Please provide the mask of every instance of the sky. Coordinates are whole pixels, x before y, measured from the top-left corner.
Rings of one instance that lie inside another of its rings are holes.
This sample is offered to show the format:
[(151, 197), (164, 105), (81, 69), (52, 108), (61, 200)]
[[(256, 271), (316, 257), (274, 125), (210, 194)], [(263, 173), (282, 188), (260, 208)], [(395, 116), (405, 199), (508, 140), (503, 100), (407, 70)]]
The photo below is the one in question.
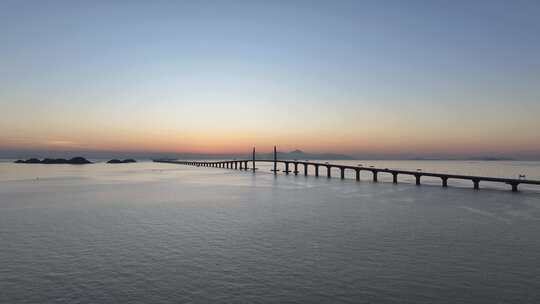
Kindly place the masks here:
[(415, 155), (501, 155), (527, 158), (540, 156), (540, 1), (293, 1), (36, 1), (0, 0), (0, 151), (86, 151), (184, 152), (191, 153), (233, 153), (250, 150), (253, 145), (263, 152), (277, 145), (283, 150), (388, 156)]

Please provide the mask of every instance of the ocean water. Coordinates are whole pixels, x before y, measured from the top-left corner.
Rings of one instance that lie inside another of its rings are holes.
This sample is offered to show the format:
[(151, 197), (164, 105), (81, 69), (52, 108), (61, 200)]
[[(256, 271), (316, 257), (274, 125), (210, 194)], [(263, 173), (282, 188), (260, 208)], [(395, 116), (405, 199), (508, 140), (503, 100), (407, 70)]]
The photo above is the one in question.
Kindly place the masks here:
[[(444, 189), (435, 180), (417, 188), (405, 178), (398, 184), (370, 182), (367, 175), (360, 181), (271, 174), (268, 165), (259, 164), (257, 173), (240, 171), (143, 162), (135, 164), (106, 165), (102, 163), (84, 166), (0, 163), (0, 303), (540, 303), (540, 191), (531, 188), (514, 194), (504, 186), (488, 185), (478, 192), (465, 183)], [(354, 161), (369, 166), (507, 177), (525, 173), (529, 179), (540, 179), (539, 162), (464, 162)]]

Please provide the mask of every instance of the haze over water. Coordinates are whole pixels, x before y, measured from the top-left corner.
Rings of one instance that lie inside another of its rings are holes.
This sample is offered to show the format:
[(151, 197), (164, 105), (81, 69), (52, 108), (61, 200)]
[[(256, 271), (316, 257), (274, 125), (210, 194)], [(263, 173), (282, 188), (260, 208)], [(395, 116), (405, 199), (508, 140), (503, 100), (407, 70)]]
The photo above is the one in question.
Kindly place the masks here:
[[(144, 162), (124, 165), (97, 164), (80, 166), (0, 163), (0, 302), (7, 303), (136, 303), (219, 302), (252, 303), (302, 302), (381, 303), (532, 303), (540, 301), (538, 253), (540, 249), (540, 194), (534, 191), (473, 190), (468, 188), (382, 183), (285, 175), (274, 176), (263, 166), (255, 173), (241, 171)], [(486, 172), (519, 164), (486, 162), (483, 168)], [(528, 163), (526, 167), (530, 176), (539, 176), (538, 163)], [(468, 163), (458, 163), (465, 169)]]

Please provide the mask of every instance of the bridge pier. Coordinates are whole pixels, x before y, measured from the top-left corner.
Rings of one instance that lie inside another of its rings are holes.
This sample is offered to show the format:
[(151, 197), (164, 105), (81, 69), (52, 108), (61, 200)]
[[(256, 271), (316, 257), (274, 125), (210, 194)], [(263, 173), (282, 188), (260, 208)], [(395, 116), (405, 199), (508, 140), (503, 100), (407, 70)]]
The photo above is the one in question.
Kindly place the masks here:
[(355, 169), (356, 177), (356, 181), (360, 181), (360, 169)]
[(327, 178), (331, 178), (331, 166), (327, 166), (329, 165), (325, 166), (327, 167)]
[(393, 183), (396, 184), (398, 183), (398, 174), (396, 173), (392, 173), (393, 177)]
[(373, 177), (373, 182), (378, 182), (378, 172), (376, 171), (372, 171)]
[(289, 173), (289, 162), (285, 162), (285, 172), (287, 176)]
[(238, 168), (238, 162), (235, 161), (234, 164), (234, 169), (237, 170)]
[(318, 177), (319, 177), (319, 165), (314, 165), (315, 167), (315, 176)]
[(447, 180), (448, 182), (448, 178), (444, 177), (441, 177), (442, 181), (442, 187), (447, 187), (448, 185)]
[(298, 175), (298, 163), (296, 162), (294, 162), (294, 174), (297, 175)]
[(509, 183), (512, 187), (512, 192), (518, 192), (518, 187), (519, 183)]
[(305, 162), (304, 164), (304, 175), (307, 176), (308, 176), (308, 166)]
[(341, 172), (341, 179), (344, 179), (345, 177), (345, 168), (341, 167), (340, 170), (341, 170), (340, 174)]
[(244, 168), (244, 170), (248, 170), (248, 161), (245, 161)]
[(477, 190), (479, 189), (479, 186), (480, 180), (476, 179), (471, 180), (473, 181), (474, 189)]
[(420, 174), (416, 174), (415, 177), (416, 181), (416, 185), (419, 186), (421, 185), (421, 176)]

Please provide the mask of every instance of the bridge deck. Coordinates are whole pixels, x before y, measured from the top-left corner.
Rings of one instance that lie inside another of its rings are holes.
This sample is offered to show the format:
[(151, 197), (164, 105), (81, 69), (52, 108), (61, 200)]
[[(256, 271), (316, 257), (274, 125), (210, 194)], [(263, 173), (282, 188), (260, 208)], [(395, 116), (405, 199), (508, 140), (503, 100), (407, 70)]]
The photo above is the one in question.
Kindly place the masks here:
[[(479, 189), (479, 184), (481, 181), (498, 182), (508, 184), (512, 186), (512, 191), (517, 191), (518, 184), (523, 184), (540, 185), (540, 181), (534, 180), (518, 179), (478, 176), (460, 175), (454, 174), (434, 173), (419, 171), (396, 170), (392, 169), (356, 166), (341, 165), (335, 164), (305, 161), (287, 160), (255, 159), (243, 159), (241, 160), (209, 161), (189, 161), (167, 160), (153, 160), (156, 162), (201, 166), (218, 167), (234, 169), (240, 169), (247, 170), (250, 162), (253, 164), (255, 162), (280, 163), (285, 165), (284, 173), (294, 172), (289, 170), (289, 165), (294, 165), (295, 169), (294, 173), (298, 174), (298, 165), (304, 166), (304, 174), (308, 176), (307, 169), (308, 166), (314, 166), (316, 169), (316, 176), (318, 176), (318, 167), (327, 167), (327, 176), (331, 177), (331, 168), (337, 168), (341, 170), (341, 178), (344, 178), (344, 173), (346, 169), (356, 171), (356, 179), (359, 180), (359, 172), (364, 171), (368, 171), (372, 172), (374, 181), (377, 181), (377, 173), (388, 173), (393, 175), (394, 179), (394, 183), (397, 183), (397, 175), (410, 175), (416, 177), (416, 184), (420, 185), (421, 176), (441, 178), (444, 187), (447, 187), (447, 179), (469, 180), (473, 182), (475, 189)], [(251, 170), (255, 169), (252, 164)]]

